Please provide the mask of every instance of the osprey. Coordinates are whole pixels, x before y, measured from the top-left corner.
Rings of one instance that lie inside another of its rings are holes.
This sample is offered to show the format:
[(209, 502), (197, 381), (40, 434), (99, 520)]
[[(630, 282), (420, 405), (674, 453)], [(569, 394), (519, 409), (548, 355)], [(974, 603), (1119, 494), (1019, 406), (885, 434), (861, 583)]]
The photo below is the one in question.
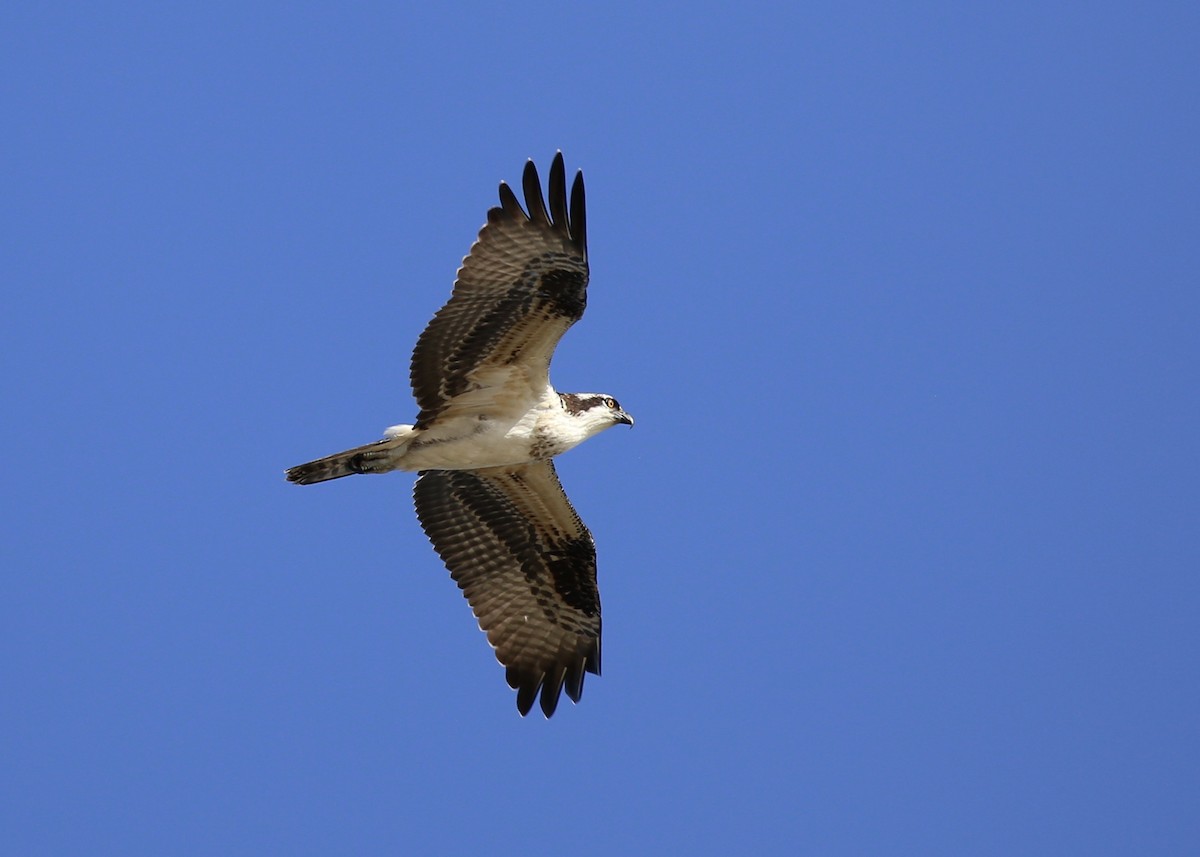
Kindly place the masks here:
[(356, 474), (417, 470), (414, 497), (419, 522), (469, 603), (517, 695), (517, 708), (524, 717), (538, 698), (546, 718), (554, 713), (563, 687), (575, 703), (581, 698), (585, 673), (599, 674), (601, 623), (594, 540), (567, 499), (551, 459), (615, 424), (633, 425), (633, 418), (607, 393), (558, 393), (548, 379), (549, 362), (561, 337), (584, 313), (588, 277), (583, 172), (576, 174), (568, 202), (563, 157), (560, 151), (550, 166), (547, 211), (536, 167), (529, 160), (522, 175), (527, 214), (506, 182), (499, 185), (500, 206), (489, 209), (486, 222), (458, 271), (451, 297), (420, 335), (412, 357), (410, 379), (419, 411), (416, 422), (386, 429), (384, 439), (288, 469), (287, 480), (304, 485)]

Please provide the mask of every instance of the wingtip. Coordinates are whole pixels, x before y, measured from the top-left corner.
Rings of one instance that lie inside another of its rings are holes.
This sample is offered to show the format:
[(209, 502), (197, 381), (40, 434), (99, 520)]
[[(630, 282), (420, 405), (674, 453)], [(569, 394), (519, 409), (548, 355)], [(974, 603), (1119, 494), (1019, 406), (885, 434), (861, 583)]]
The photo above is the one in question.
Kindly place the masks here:
[(537, 696), (537, 686), (524, 685), (518, 689), (516, 704), (521, 717), (525, 717), (531, 711)]
[(578, 169), (572, 186), (570, 200), (569, 230), (572, 240), (586, 258), (587, 254), (586, 199), (583, 171)]
[(536, 680), (530, 679), (529, 674), (523, 675), (511, 667), (506, 670), (506, 679), (510, 686), (517, 691), (516, 704), (520, 716), (525, 717), (532, 711), (535, 703), (539, 703), (543, 715), (548, 719), (554, 715), (564, 689), (573, 702), (578, 702), (582, 691), (582, 680), (581, 671), (562, 666), (557, 668), (557, 675), (550, 673), (544, 673)]
[(554, 226), (570, 234), (570, 221), (568, 213), (567, 193), (564, 162), (560, 151), (553, 160), (549, 171), (548, 184), (549, 208), (552, 222)]
[(585, 258), (587, 249), (586, 228), (585, 186), (582, 168), (576, 171), (568, 197), (564, 156), (560, 148), (553, 157), (547, 179), (547, 192), (545, 196), (534, 158), (527, 158), (522, 175), (522, 184), (525, 200), (524, 208), (508, 183), (501, 180), (499, 187), (501, 206), (488, 211), (488, 222), (493, 223), (520, 213), (526, 220), (540, 223), (563, 230)]
[(571, 666), (567, 672), (565, 681), (564, 688), (569, 698), (575, 703), (579, 703), (582, 696), (586, 672), (583, 663), (576, 663)]
[(546, 205), (543, 195), (540, 179), (534, 162), (531, 158), (526, 164), (522, 178), (523, 189), (530, 220), (546, 226), (550, 226), (550, 219), (546, 209)]
[[(529, 219), (521, 205), (508, 183), (501, 181), (498, 192), (501, 205), (501, 211), (505, 214), (512, 216), (520, 215), (522, 217)], [(491, 213), (489, 210), (489, 218)]]
[(550, 718), (556, 710), (567, 674), (567, 666), (558, 666), (555, 674), (548, 674), (543, 677), (541, 695), (541, 707), (545, 717)]

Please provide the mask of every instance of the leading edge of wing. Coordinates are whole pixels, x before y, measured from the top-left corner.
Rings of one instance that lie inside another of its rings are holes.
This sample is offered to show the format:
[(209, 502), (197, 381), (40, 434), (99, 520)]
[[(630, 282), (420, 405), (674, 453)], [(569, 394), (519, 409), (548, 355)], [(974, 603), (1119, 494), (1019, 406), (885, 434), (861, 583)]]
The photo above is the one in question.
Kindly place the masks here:
[(478, 470), (422, 472), (414, 488), (416, 510), (424, 530), (469, 603), (517, 695), (517, 707), (524, 717), (540, 694), (541, 708), (547, 718), (554, 713), (563, 688), (575, 703), (581, 698), (585, 673), (599, 674), (601, 625), (594, 542), (567, 499), (550, 462)]

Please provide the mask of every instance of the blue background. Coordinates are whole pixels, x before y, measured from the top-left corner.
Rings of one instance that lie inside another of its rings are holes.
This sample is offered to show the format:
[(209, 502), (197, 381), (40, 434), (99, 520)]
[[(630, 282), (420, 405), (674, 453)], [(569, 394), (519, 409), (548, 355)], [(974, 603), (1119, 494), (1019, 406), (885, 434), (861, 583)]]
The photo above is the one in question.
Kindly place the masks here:
[[(0, 852), (13, 855), (510, 854), (1194, 854), (1199, 847), (1200, 293), (1200, 6), (1179, 4), (740, 3), (612, 4), (11, 4), (0, 32), (3, 109), (3, 526), (0, 607)], [(599, 543), (606, 675), (590, 679), (582, 704), (521, 720), (491, 651), (415, 521), (406, 474), (301, 489), (283, 482), (284, 467), (363, 442), (416, 415), (407, 386), (408, 355), (505, 180), (560, 150), (587, 175), (592, 283), (588, 315), (565, 339), (552, 371), (559, 389), (613, 392), (638, 420), (560, 459), (560, 476)]]

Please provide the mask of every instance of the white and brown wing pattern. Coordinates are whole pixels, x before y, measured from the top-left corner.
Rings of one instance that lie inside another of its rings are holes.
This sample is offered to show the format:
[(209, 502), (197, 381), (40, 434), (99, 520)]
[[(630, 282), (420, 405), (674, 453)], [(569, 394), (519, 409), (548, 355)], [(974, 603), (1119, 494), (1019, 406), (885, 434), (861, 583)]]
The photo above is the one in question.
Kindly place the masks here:
[[(500, 376), (527, 381), (532, 395), (539, 395), (548, 383), (548, 365), (561, 335), (584, 314), (588, 278), (585, 197), (582, 173), (577, 173), (568, 199), (562, 152), (557, 154), (550, 167), (547, 208), (534, 162), (527, 162), (522, 181), (528, 215), (506, 183), (499, 184), (500, 205), (489, 210), (486, 223), (459, 270), (450, 301), (434, 316), (418, 340), (411, 363), (411, 382), (420, 411), (417, 426), (427, 425), (452, 398), (481, 386), (479, 369), (512, 370)], [(496, 372), (491, 372), (487, 383), (495, 383)]]
[(506, 672), (508, 684), (518, 691), (517, 705), (522, 716), (529, 712), (540, 692), (542, 712), (548, 717), (554, 713), (563, 687), (574, 702), (581, 698), (585, 672), (600, 673), (600, 604), (596, 581), (596, 557), (593, 539), (566, 498), (552, 464), (547, 461), (509, 467), (461, 471), (428, 471), (421, 474), (414, 489), (416, 510), (423, 528), (469, 602)]

